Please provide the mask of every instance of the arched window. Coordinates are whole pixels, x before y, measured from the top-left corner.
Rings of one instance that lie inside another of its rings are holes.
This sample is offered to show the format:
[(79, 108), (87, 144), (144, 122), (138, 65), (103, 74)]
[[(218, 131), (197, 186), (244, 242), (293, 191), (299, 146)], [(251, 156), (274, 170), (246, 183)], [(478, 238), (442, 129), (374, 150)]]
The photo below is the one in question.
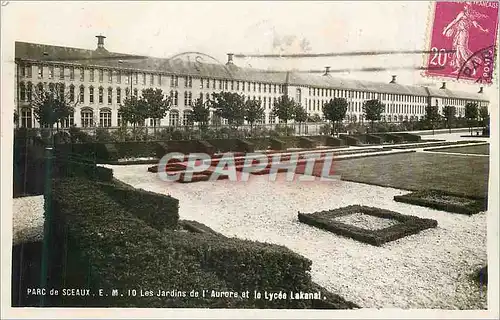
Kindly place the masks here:
[(179, 111), (177, 110), (170, 110), (169, 115), (169, 126), (177, 126), (179, 123)]
[(60, 83), (58, 84), (57, 85), (59, 98), (64, 99), (65, 95), (65, 85), (61, 83)]
[(44, 91), (44, 88), (43, 83), (38, 83), (37, 86), (37, 95), (41, 96)]
[(98, 97), (98, 102), (102, 104), (103, 102), (103, 97), (104, 93), (103, 92), (103, 88), (101, 87), (99, 87), (98, 92), (99, 96)]
[(85, 108), (81, 110), (81, 127), (93, 127), (94, 123), (93, 122), (93, 110), (89, 108)]
[(70, 102), (74, 102), (75, 100), (75, 88), (73, 84), (71, 84), (69, 88), (69, 98)]
[(31, 108), (23, 108), (21, 111), (21, 127), (28, 128), (32, 128), (33, 124), (33, 119), (32, 112)]
[(121, 102), (121, 88), (118, 87), (116, 90), (116, 100), (117, 104), (120, 104)]
[(130, 89), (127, 87), (125, 90), (125, 94), (126, 98), (129, 98), (130, 96)]
[(84, 100), (85, 90), (83, 85), (80, 86), (79, 97), (79, 101), (80, 103), (84, 103)]
[(394, 114), (393, 121), (395, 122), (399, 121), (398, 120), (397, 116), (395, 115)]
[(112, 104), (112, 94), (113, 90), (110, 86), (108, 89), (107, 101), (108, 99), (108, 104)]
[(94, 103), (94, 89), (91, 85), (89, 88), (89, 101), (90, 103)]
[(49, 92), (53, 94), (55, 93), (55, 87), (54, 83), (49, 83)]
[(19, 85), (20, 99), (21, 101), (25, 101), (26, 99), (26, 87), (24, 83), (22, 81)]
[(99, 113), (99, 126), (102, 127), (111, 127), (112, 114), (110, 109), (106, 108), (102, 108)]
[(134, 88), (134, 89), (133, 93), (134, 91), (134, 96), (137, 97), (138, 97), (138, 89), (136, 88)]
[(126, 126), (126, 123), (122, 123), (122, 116), (121, 112), (118, 111), (117, 116), (117, 125), (120, 126)]
[(28, 101), (32, 101), (32, 92), (33, 86), (31, 82), (28, 82), (26, 91), (27, 99)]

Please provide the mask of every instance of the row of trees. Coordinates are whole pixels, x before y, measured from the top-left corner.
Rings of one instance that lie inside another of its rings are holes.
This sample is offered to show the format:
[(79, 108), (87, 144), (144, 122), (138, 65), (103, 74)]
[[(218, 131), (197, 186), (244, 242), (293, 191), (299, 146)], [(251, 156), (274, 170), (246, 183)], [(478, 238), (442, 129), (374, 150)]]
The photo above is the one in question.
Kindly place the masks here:
[[(190, 123), (197, 123), (201, 131), (208, 127), (211, 110), (218, 118), (227, 119), (229, 126), (237, 128), (247, 122), (253, 131), (254, 124), (264, 117), (265, 111), (259, 100), (246, 100), (244, 96), (236, 93), (222, 92), (213, 93), (211, 99), (204, 102), (200, 99), (195, 99), (189, 119)], [(156, 131), (157, 120), (165, 117), (172, 104), (172, 99), (160, 89), (143, 89), (141, 97), (131, 96), (126, 98), (119, 110), (123, 123), (130, 123), (134, 128), (144, 123), (146, 119), (154, 119), (154, 130)], [(52, 128), (55, 124), (57, 127), (74, 112), (75, 105), (68, 104), (69, 98), (59, 94), (60, 90), (48, 91), (38, 91), (31, 103), (35, 118), (43, 126)], [(277, 98), (270, 113), (286, 124), (290, 119), (298, 123), (314, 120), (309, 117), (306, 110), (300, 104), (286, 95)], [(332, 123), (332, 135), (337, 133), (337, 124), (345, 119), (348, 107), (348, 101), (344, 98), (333, 98), (323, 105), (322, 111), (324, 118)], [(456, 118), (456, 108), (452, 106), (445, 106), (440, 115), (437, 106), (427, 106), (425, 120), (431, 124), (433, 129), (436, 123), (444, 120), (451, 132), (451, 125)], [(373, 99), (363, 102), (363, 112), (366, 120), (370, 121), (372, 132), (374, 121), (380, 121), (386, 106), (377, 99)], [(466, 103), (465, 108), (465, 117), (470, 123), (479, 118), (486, 128), (489, 121), (489, 116), (487, 107), (478, 108), (477, 103)]]

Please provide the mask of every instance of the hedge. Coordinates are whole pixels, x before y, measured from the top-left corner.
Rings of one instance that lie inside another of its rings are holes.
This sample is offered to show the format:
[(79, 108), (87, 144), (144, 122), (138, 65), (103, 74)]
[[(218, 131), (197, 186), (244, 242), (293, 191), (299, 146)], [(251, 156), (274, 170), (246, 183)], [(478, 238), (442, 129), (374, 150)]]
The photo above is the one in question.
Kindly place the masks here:
[(267, 150), (271, 148), (271, 142), (270, 138), (250, 138), (245, 140), (251, 142), (254, 146), (254, 150)]
[(344, 142), (346, 144), (350, 146), (354, 146), (362, 144), (361, 143), (361, 142), (357, 137), (348, 135), (340, 135), (340, 140), (341, 138)]
[(326, 145), (329, 146), (343, 146), (345, 144), (343, 140), (342, 139), (328, 136), (327, 138), (326, 136)]
[(275, 138), (270, 138), (270, 146), (272, 150), (286, 150), (286, 143), (282, 140)]
[[(55, 255), (51, 262), (63, 266), (71, 262), (71, 267), (63, 273), (57, 268), (50, 268), (56, 276), (73, 275), (62, 279), (52, 278), (49, 286), (64, 283), (64, 287), (91, 288), (95, 293), (99, 287), (110, 293), (112, 289), (119, 289), (124, 297), (91, 297), (84, 301), (66, 300), (63, 305), (67, 306), (108, 307), (138, 307), (159, 308), (163, 307), (222, 308), (352, 308), (358, 307), (331, 293), (325, 293), (329, 300), (323, 301), (299, 300), (277, 300), (273, 301), (235, 298), (204, 298), (180, 297), (172, 299), (157, 296), (139, 297), (139, 291), (164, 289), (189, 292), (193, 290), (212, 290), (238, 292), (255, 290), (260, 291), (309, 292), (320, 289), (311, 282), (309, 273), (311, 261), (281, 246), (236, 239), (223, 238), (213, 234), (195, 234), (166, 229), (160, 232), (119, 205), (103, 188), (96, 188), (90, 181), (82, 179), (65, 179), (54, 182), (53, 213), (52, 225), (54, 233), (52, 251), (67, 252), (74, 256)], [(137, 289), (137, 296), (127, 295), (127, 289)]]
[(157, 157), (157, 148), (158, 146), (156, 142), (140, 141), (134, 141), (130, 142), (118, 142), (113, 144), (117, 150), (120, 159), (125, 158), (153, 157)]
[(405, 141), (414, 142), (420, 142), (421, 140), (421, 136), (409, 133), (399, 133), (398, 135), (403, 137)]
[[(125, 210), (104, 192), (87, 181), (80, 179), (65, 179), (54, 184), (53, 215), (54, 245), (66, 244), (70, 246), (68, 252), (78, 253), (81, 258), (80, 266), (84, 269), (81, 273), (89, 275), (86, 287), (97, 293), (98, 288), (103, 288), (107, 294), (113, 289), (117, 289), (125, 295), (121, 297), (100, 297), (85, 299), (85, 306), (128, 307), (148, 307), (152, 308), (169, 307), (220, 307), (235, 306), (246, 301), (226, 298), (216, 299), (183, 297), (169, 298), (153, 296), (149, 297), (129, 296), (125, 290), (131, 289), (156, 291), (160, 289), (190, 292), (192, 290), (214, 290), (229, 291), (226, 283), (213, 272), (203, 270), (195, 257), (186, 255), (173, 244), (178, 242), (169, 238)], [(78, 277), (62, 280), (66, 287), (79, 288), (85, 280)], [(73, 305), (79, 302), (69, 301), (67, 303)], [(62, 260), (62, 265), (68, 262)]]
[(150, 226), (160, 231), (167, 229), (175, 230), (178, 226), (179, 216), (179, 201), (172, 197), (155, 193), (140, 189), (121, 188), (113, 184), (109, 184), (99, 183), (97, 186), (101, 188), (108, 196), (128, 210), (137, 217), (145, 222)]
[(365, 140), (367, 143), (376, 144), (382, 144), (384, 140), (383, 138), (377, 135), (367, 134), (365, 136)]
[[(428, 207), (433, 209), (455, 213), (470, 215), (486, 211), (487, 209), (487, 198), (481, 197), (477, 197), (431, 189), (432, 190), (422, 190), (403, 195), (394, 196), (395, 201), (421, 206)], [(452, 197), (452, 200), (445, 201), (448, 197)], [(455, 202), (460, 202), (458, 203), (450, 203), (450, 201)]]
[(307, 137), (298, 137), (298, 146), (301, 148), (316, 148), (318, 144), (317, 141), (314, 140)]
[(398, 143), (402, 143), (404, 142), (404, 138), (402, 136), (393, 134), (385, 133), (379, 135), (383, 135), (386, 141), (389, 142), (396, 144)]
[[(408, 236), (429, 228), (433, 228), (437, 226), (437, 221), (430, 219), (424, 219), (413, 216), (405, 215), (395, 212), (378, 208), (355, 205), (351, 206), (308, 214), (299, 213), (298, 218), (300, 222), (332, 232), (342, 236), (350, 237), (350, 238), (376, 246)], [(365, 229), (356, 226), (335, 221), (334, 218), (359, 212), (378, 217), (396, 220), (400, 223), (382, 229), (374, 230)]]
[(243, 139), (237, 139), (236, 144), (236, 149), (231, 151), (240, 152), (251, 153), (255, 151), (255, 145), (251, 142), (247, 140)]

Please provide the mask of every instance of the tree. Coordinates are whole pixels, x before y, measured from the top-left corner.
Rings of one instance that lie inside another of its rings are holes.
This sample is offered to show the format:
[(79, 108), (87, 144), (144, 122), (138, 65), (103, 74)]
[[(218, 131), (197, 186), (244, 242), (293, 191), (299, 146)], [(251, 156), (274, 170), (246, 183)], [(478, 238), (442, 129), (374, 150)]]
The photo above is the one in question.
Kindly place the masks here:
[(212, 93), (212, 99), (209, 100), (209, 104), (212, 109), (214, 109), (214, 114), (222, 118), (227, 119), (229, 125), (238, 127), (243, 124), (245, 116), (244, 100), (243, 96), (236, 93), (224, 92), (218, 93)]
[(286, 124), (288, 123), (288, 121), (293, 119), (294, 117), (294, 113), (296, 109), (296, 104), (294, 100), (290, 98), (286, 95), (283, 95), (277, 99), (273, 106), (272, 113)]
[(381, 115), (384, 111), (385, 107), (386, 106), (377, 99), (370, 99), (372, 100), (368, 100), (363, 103), (363, 111), (365, 115), (365, 119), (371, 121), (371, 132), (373, 132), (374, 121), (378, 121), (381, 120)]
[(489, 125), (490, 118), (488, 109), (486, 106), (482, 106), (479, 110), (479, 117), (484, 128), (488, 127)]
[(138, 102), (138, 107), (141, 107), (145, 108), (145, 119), (150, 118), (154, 119), (154, 132), (156, 133), (157, 120), (164, 118), (170, 108), (171, 104), (171, 98), (168, 96), (166, 97), (161, 89), (148, 88), (142, 90), (142, 96)]
[(34, 116), (41, 126), (50, 128), (50, 133), (52, 137), (52, 129), (56, 123), (59, 130), (59, 123), (74, 113), (74, 107), (67, 102), (66, 95), (55, 93), (59, 91), (47, 91), (42, 88), (40, 88), (31, 102), (31, 107), (32, 107)]
[(335, 130), (335, 123), (342, 121), (345, 117), (347, 111), (348, 105), (346, 98), (334, 98), (329, 101), (323, 105), (323, 112), (325, 119), (332, 122), (332, 130), (331, 134), (334, 135), (336, 131)]
[(263, 117), (264, 113), (264, 108), (261, 106), (260, 101), (256, 100), (247, 100), (245, 103), (245, 119), (251, 126), (251, 134), (253, 131), (253, 126), (255, 122)]
[(472, 121), (477, 119), (478, 115), (478, 107), (477, 103), (470, 102), (465, 105), (465, 117), (467, 120), (469, 128), (470, 133), (472, 136), (472, 128), (471, 123)]
[(434, 133), (435, 123), (438, 122), (440, 117), (438, 108), (437, 104), (436, 106), (428, 105), (425, 109), (426, 113), (425, 118), (427, 122), (431, 124), (433, 132), (434, 135)]
[(456, 108), (453, 106), (445, 106), (443, 109), (443, 117), (445, 120), (449, 129), (450, 134), (451, 132), (451, 123), (455, 120), (456, 116)]
[(296, 104), (294, 114), (294, 121), (298, 123), (299, 123), (299, 135), (301, 131), (301, 127), (302, 123), (306, 122), (308, 119), (309, 118), (306, 110), (300, 104)]
[(134, 95), (130, 95), (132, 96), (126, 98), (121, 106), (120, 105), (119, 111), (121, 115), (123, 123), (131, 123), (133, 126), (134, 137), (135, 139), (136, 128), (137, 124), (143, 124), (145, 120), (148, 116), (147, 111), (147, 106), (144, 100), (140, 100)]
[(204, 104), (202, 99), (198, 98), (199, 99), (196, 99), (192, 109), (192, 111), (189, 116), (191, 122), (197, 122), (199, 127), (200, 131), (203, 131), (207, 126), (209, 121), (210, 115), (210, 109), (206, 103), (205, 102)]

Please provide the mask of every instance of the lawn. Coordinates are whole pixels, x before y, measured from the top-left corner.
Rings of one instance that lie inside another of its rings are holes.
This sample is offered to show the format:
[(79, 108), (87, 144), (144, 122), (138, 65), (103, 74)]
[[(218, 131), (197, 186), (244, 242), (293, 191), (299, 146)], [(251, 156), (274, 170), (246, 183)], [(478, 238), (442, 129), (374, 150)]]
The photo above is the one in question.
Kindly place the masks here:
[(468, 157), (444, 154), (415, 152), (417, 153), (389, 155), (338, 161), (334, 164), (336, 173), (341, 175), (342, 180), (352, 181), (414, 191), (425, 189), (434, 189), (474, 196), (486, 196), (488, 188), (489, 157)]
[(489, 155), (489, 144), (483, 144), (481, 145), (471, 146), (459, 147), (455, 147), (434, 149), (428, 149), (425, 151), (442, 152), (455, 153), (468, 154), (472, 154)]

